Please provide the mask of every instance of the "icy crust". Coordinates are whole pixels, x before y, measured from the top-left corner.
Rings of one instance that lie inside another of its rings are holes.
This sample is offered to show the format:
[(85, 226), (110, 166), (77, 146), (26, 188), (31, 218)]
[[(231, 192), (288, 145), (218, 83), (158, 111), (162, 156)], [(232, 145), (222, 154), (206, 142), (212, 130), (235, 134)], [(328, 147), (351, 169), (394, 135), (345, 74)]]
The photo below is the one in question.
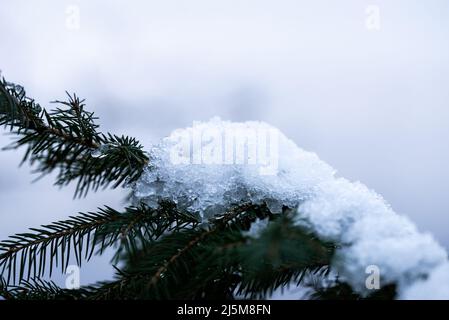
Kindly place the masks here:
[[(204, 219), (219, 213), (235, 204), (248, 201), (255, 203), (266, 202), (272, 212), (282, 212), (282, 206), (295, 207), (310, 196), (312, 187), (323, 181), (331, 179), (334, 174), (333, 168), (318, 159), (316, 154), (301, 150), (278, 130), (264, 123), (258, 122), (234, 123), (214, 119), (205, 123), (196, 123), (193, 127), (177, 130), (150, 151), (150, 159), (151, 167), (147, 168), (135, 187), (134, 196), (155, 207), (160, 199), (171, 199), (181, 208), (197, 213)], [(218, 159), (214, 156), (212, 163), (210, 154), (221, 145), (221, 149), (214, 153), (223, 155)], [(236, 140), (245, 141), (245, 148), (238, 150)], [(247, 160), (253, 150), (257, 151), (252, 160)], [(202, 137), (200, 144), (195, 141), (196, 137)], [(233, 145), (226, 144), (226, 139), (234, 142)], [(272, 139), (267, 141), (260, 140), (266, 136)], [(274, 169), (270, 172), (263, 172), (266, 168)], [(270, 150), (277, 151), (270, 154)]]
[[(156, 208), (159, 200), (173, 200), (179, 207), (196, 213), (205, 220), (237, 203), (250, 201), (256, 204), (266, 202), (272, 212), (281, 212), (282, 206), (298, 208), (297, 224), (308, 227), (323, 239), (337, 242), (340, 246), (336, 253), (333, 266), (340, 276), (361, 294), (370, 293), (365, 284), (368, 276), (367, 267), (374, 265), (379, 268), (381, 284), (396, 283), (398, 287), (398, 298), (405, 299), (422, 298), (449, 298), (449, 264), (445, 250), (428, 234), (419, 233), (413, 223), (406, 217), (396, 214), (382, 197), (359, 182), (354, 183), (342, 178), (336, 178), (334, 169), (319, 159), (316, 154), (302, 150), (278, 130), (264, 123), (258, 122), (232, 123), (215, 118), (208, 122), (196, 123), (191, 127), (176, 130), (150, 151), (151, 164), (134, 187), (134, 198)], [(245, 151), (246, 163), (241, 163), (236, 145), (229, 149), (229, 141), (234, 141), (246, 137)], [(269, 136), (269, 142), (258, 138)]]

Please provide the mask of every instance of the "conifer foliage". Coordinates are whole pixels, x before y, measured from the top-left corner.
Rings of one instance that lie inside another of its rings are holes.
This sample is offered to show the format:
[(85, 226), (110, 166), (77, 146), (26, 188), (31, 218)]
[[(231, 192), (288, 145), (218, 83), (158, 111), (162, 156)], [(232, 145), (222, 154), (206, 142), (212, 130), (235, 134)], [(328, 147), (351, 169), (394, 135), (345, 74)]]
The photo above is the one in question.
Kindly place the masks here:
[[(161, 202), (158, 210), (141, 203), (119, 210), (105, 206), (94, 212), (80, 213), (66, 220), (50, 223), (10, 237), (0, 243), (0, 298), (7, 299), (205, 299), (267, 298), (276, 290), (294, 285), (315, 286), (314, 299), (361, 299), (347, 284), (337, 282), (332, 288), (318, 288), (331, 271), (330, 264), (338, 244), (324, 242), (308, 231), (291, 223), (295, 211), (285, 207), (282, 214), (274, 214), (264, 205), (245, 203), (231, 207), (209, 220), (206, 226), (195, 214), (178, 210), (175, 204), (168, 200)], [(0, 124), (16, 137), (7, 149), (25, 149), (23, 162), (29, 163), (40, 177), (56, 171), (56, 185), (65, 186), (72, 183), (76, 184), (75, 197), (83, 197), (91, 191), (132, 185), (152, 161), (136, 138), (100, 132), (96, 116), (87, 110), (84, 101), (74, 94), (65, 101), (56, 101), (54, 110), (46, 110), (27, 96), (23, 87), (7, 82), (3, 79), (0, 84)], [(55, 272), (65, 272), (69, 264), (80, 265), (108, 249), (113, 247), (115, 254), (112, 263), (116, 271), (114, 279), (71, 290), (59, 287), (48, 279)], [(269, 225), (256, 237), (249, 235), (250, 226), (258, 219), (269, 219)], [(394, 287), (388, 287), (386, 291), (377, 292), (375, 298), (394, 298)]]

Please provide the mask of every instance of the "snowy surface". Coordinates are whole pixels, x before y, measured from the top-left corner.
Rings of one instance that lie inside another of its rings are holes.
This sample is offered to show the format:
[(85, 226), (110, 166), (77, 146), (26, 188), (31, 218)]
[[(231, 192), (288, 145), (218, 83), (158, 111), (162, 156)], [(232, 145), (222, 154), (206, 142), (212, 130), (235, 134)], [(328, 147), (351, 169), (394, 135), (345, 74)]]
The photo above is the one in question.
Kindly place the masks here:
[(399, 294), (406, 296), (407, 287), (416, 281), (431, 274), (435, 268), (447, 262), (447, 252), (428, 234), (419, 233), (414, 225), (407, 217), (396, 214), (383, 199), (383, 198), (360, 183), (353, 183), (341, 178), (336, 178), (325, 182), (315, 187), (315, 195), (300, 205), (298, 210), (302, 219), (299, 223), (309, 226), (322, 238), (339, 242), (342, 247), (338, 250), (335, 258), (334, 265), (338, 270), (342, 280), (346, 280), (358, 292), (367, 293), (365, 282), (367, 277), (366, 268), (371, 265), (379, 266), (380, 278), (383, 284), (394, 282), (399, 285)]
[[(338, 242), (341, 246), (337, 251), (333, 265), (340, 275), (340, 279), (346, 281), (357, 291), (363, 294), (370, 293), (364, 284), (367, 278), (366, 268), (372, 265), (379, 267), (381, 284), (398, 283), (398, 298), (410, 299), (415, 297), (438, 298), (449, 298), (449, 265), (446, 252), (430, 235), (418, 232), (415, 226), (407, 217), (396, 214), (383, 198), (362, 184), (337, 177), (333, 168), (319, 159), (316, 154), (302, 150), (277, 129), (260, 122), (233, 123), (214, 118), (208, 122), (196, 123), (191, 127), (177, 130), (150, 150), (151, 164), (134, 187), (134, 198), (155, 207), (160, 199), (171, 199), (180, 207), (196, 213), (205, 221), (210, 217), (237, 203), (248, 201), (255, 203), (266, 202), (272, 212), (280, 212), (283, 205), (298, 208), (298, 224), (306, 226), (315, 232), (323, 239)], [(256, 235), (263, 225), (259, 221), (253, 230)]]
[(309, 198), (313, 191), (312, 187), (333, 177), (334, 171), (330, 166), (319, 160), (316, 154), (298, 149), (295, 144), (276, 129), (264, 123), (258, 122), (232, 123), (215, 118), (206, 123), (195, 123), (193, 127), (176, 130), (150, 151), (151, 157), (150, 166), (136, 186), (134, 195), (151, 205), (156, 205), (160, 199), (171, 199), (181, 208), (196, 212), (205, 219), (226, 209), (231, 205), (249, 201), (256, 203), (266, 202), (272, 212), (281, 212), (283, 206), (294, 207)]

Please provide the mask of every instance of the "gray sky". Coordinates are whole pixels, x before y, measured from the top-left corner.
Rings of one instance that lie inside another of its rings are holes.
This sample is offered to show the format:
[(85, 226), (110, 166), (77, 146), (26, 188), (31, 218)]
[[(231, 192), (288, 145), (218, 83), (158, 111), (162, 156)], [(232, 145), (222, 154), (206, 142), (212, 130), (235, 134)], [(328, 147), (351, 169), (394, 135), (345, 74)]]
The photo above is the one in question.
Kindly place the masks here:
[[(28, 94), (47, 107), (50, 100), (64, 99), (64, 90), (74, 92), (87, 99), (88, 106), (100, 116), (103, 130), (137, 136), (147, 148), (176, 127), (191, 125), (194, 120), (206, 120), (216, 115), (232, 120), (264, 120), (278, 127), (301, 147), (313, 151), (337, 169), (341, 176), (361, 181), (384, 196), (397, 212), (409, 215), (421, 230), (430, 232), (449, 249), (449, 198), (447, 194), (449, 182), (449, 151), (447, 139), (449, 135), (449, 4), (446, 0), (414, 1), (399, 0), (291, 1), (236, 0), (142, 1), (46, 1), (0, 1), (0, 27), (3, 31), (0, 46), (0, 68), (7, 79), (24, 85)], [(82, 200), (72, 201), (73, 189), (55, 190), (49, 177), (32, 185), (29, 167), (17, 168), (21, 152), (1, 152), (0, 157), (0, 239), (16, 232), (106, 204), (120, 209), (125, 192), (121, 190), (92, 194)], [(82, 272), (82, 282), (86, 283), (108, 277), (111, 272), (105, 257), (100, 264), (92, 263)], [(373, 8), (379, 12), (379, 29), (367, 27)], [(7, 144), (9, 137), (1, 135), (0, 145)]]

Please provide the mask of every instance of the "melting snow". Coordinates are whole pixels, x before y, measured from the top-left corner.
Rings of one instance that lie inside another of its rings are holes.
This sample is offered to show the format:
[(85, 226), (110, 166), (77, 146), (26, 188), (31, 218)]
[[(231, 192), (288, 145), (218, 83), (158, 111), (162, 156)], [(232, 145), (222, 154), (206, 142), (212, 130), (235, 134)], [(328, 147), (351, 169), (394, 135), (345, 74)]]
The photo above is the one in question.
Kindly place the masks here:
[[(368, 292), (365, 283), (367, 277), (366, 268), (371, 265), (378, 265), (382, 284), (394, 282), (398, 285), (398, 298), (449, 298), (449, 264), (446, 251), (428, 234), (419, 233), (414, 225), (407, 217), (396, 214), (382, 197), (362, 184), (335, 177), (334, 169), (319, 159), (316, 154), (302, 150), (277, 129), (265, 123), (257, 122), (233, 123), (215, 118), (208, 122), (199, 122), (188, 128), (176, 130), (150, 151), (150, 165), (134, 187), (134, 200), (144, 202), (156, 208), (160, 199), (173, 200), (179, 207), (196, 213), (206, 222), (208, 218), (238, 203), (250, 201), (256, 204), (266, 202), (272, 212), (281, 212), (283, 205), (298, 209), (298, 224), (308, 227), (324, 239), (338, 242), (342, 246), (337, 250), (333, 265), (342, 280), (346, 281), (358, 292), (364, 294)], [(264, 225), (259, 221), (252, 233), (257, 234)]]

